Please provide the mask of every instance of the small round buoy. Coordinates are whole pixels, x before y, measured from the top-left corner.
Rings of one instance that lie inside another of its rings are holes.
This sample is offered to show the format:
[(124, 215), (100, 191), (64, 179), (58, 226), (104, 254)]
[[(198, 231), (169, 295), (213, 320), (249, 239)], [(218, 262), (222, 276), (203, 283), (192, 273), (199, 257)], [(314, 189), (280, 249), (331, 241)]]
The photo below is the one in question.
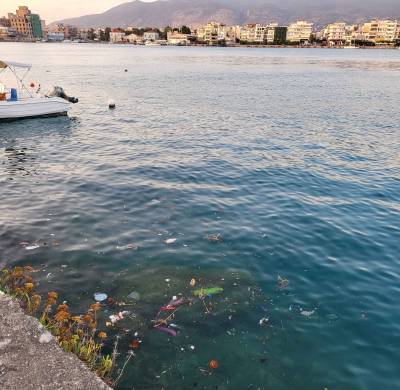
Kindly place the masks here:
[(116, 105), (114, 101), (115, 100), (110, 100), (108, 103), (109, 109), (115, 109)]
[(35, 86), (35, 85), (32, 81), (30, 84), (31, 89), (32, 88), (36, 87)]
[(126, 70), (125, 68), (125, 72), (128, 72), (127, 68)]

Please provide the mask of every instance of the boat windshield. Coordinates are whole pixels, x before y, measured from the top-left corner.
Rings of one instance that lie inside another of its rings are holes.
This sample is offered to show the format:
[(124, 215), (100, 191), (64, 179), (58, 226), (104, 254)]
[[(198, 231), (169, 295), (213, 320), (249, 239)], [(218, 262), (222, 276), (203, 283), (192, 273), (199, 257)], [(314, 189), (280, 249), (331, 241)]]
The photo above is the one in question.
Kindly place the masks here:
[(25, 85), (24, 80), (30, 70), (31, 66), (26, 64), (22, 64), (2, 61), (0, 59), (0, 99), (5, 100), (16, 99), (16, 96), (20, 98), (26, 98), (33, 97), (33, 92)]

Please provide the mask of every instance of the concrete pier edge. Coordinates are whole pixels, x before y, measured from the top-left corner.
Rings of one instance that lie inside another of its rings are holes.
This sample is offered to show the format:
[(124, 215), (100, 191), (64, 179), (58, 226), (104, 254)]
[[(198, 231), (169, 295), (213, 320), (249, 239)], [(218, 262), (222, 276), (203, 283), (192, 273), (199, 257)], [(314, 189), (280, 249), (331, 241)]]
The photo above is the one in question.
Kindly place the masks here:
[(74, 354), (63, 351), (58, 344), (57, 340), (42, 326), (36, 318), (26, 315), (21, 308), (16, 300), (0, 291), (0, 389), (5, 390), (72, 390), (76, 389), (95, 390), (108, 390), (112, 389), (98, 377)]

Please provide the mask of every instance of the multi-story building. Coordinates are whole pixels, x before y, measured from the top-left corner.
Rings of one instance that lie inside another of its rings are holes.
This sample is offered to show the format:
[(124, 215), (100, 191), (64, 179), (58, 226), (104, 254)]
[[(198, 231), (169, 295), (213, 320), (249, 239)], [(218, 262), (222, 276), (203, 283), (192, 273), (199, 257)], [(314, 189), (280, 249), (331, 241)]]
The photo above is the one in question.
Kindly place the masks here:
[(174, 45), (188, 45), (190, 42), (190, 38), (189, 40), (190, 35), (188, 34), (183, 34), (178, 31), (168, 31), (167, 34), (167, 40), (169, 44)]
[(205, 25), (199, 27), (196, 32), (197, 41), (206, 43), (210, 45), (215, 45), (222, 41), (225, 41), (227, 37), (227, 33), (229, 29), (227, 26), (219, 23), (212, 22)]
[(4, 18), (0, 19), (0, 23), (6, 27), (10, 27), (16, 30), (18, 35), (27, 38), (31, 38), (42, 39), (44, 35), (43, 26), (44, 22), (40, 18), (39, 14), (33, 14), (27, 6), (21, 6), (17, 9), (15, 14), (11, 13), (8, 14), (8, 19)]
[(370, 41), (376, 43), (391, 43), (395, 41), (397, 33), (398, 26), (398, 22), (394, 20), (379, 20), (377, 19), (363, 24), (362, 29), (362, 33), (366, 41)]
[(78, 30), (76, 27), (69, 25), (61, 23), (51, 26), (50, 31), (52, 33), (59, 33), (64, 35), (64, 39), (68, 39), (69, 40), (74, 39), (78, 37)]
[(153, 42), (159, 40), (160, 36), (158, 31), (152, 30), (150, 31), (144, 32), (143, 37), (144, 40), (147, 41), (151, 41)]
[(240, 33), (240, 42), (256, 43), (260, 44), (264, 43), (264, 38), (266, 27), (266, 26), (259, 24), (248, 24), (244, 26), (243, 26)]
[(32, 37), (35, 38), (42, 39), (44, 34), (43, 33), (41, 20), (39, 15), (37, 14), (31, 14), (27, 15), (27, 17), (28, 21), (31, 23), (32, 31)]
[(27, 6), (21, 6), (16, 10), (16, 14), (10, 13), (8, 15), (10, 26), (16, 30), (18, 34), (24, 37), (29, 38), (33, 38), (32, 24), (31, 23), (28, 16), (30, 16), (31, 12)]
[(113, 29), (110, 33), (110, 42), (115, 43), (119, 43), (126, 42), (126, 36), (125, 31), (119, 28), (115, 29)]
[(244, 42), (260, 44), (270, 44), (274, 42), (275, 36), (275, 28), (278, 27), (278, 23), (271, 23), (267, 25), (255, 24), (249, 24), (242, 27), (240, 31), (240, 41)]
[(300, 43), (304, 42), (309, 41), (312, 31), (313, 23), (310, 23), (306, 21), (297, 21), (297, 22), (290, 24), (287, 29), (287, 41), (294, 43)]
[(8, 19), (5, 17), (0, 17), (0, 27), (11, 27), (9, 19)]

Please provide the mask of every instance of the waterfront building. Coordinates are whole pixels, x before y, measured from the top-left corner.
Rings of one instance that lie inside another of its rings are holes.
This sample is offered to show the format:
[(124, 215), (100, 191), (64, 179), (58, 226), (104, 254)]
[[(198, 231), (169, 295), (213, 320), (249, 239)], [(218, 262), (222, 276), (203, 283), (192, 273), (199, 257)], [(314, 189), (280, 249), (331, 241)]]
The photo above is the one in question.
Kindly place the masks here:
[(50, 31), (52, 33), (57, 33), (62, 34), (64, 35), (64, 39), (70, 40), (74, 39), (79, 36), (78, 35), (78, 30), (76, 27), (69, 25), (61, 23), (51, 26)]
[(9, 19), (8, 19), (5, 17), (0, 17), (0, 27), (11, 27)]
[(219, 23), (211, 22), (207, 24), (199, 27), (196, 32), (196, 37), (199, 42), (207, 43), (209, 45), (215, 45), (221, 42), (226, 40), (227, 34), (227, 26)]
[(12, 27), (0, 26), (0, 40), (4, 40), (15, 39), (17, 36), (17, 31), (13, 28)]
[(27, 14), (27, 18), (30, 22), (32, 27), (32, 37), (35, 38), (42, 39), (44, 34), (43, 33), (41, 20), (39, 15), (37, 14), (29, 14), (28, 16)]
[(53, 32), (49, 31), (47, 35), (47, 40), (51, 42), (60, 42), (64, 41), (65, 37), (63, 32)]
[(350, 44), (356, 40), (363, 40), (363, 36), (360, 34), (360, 30), (358, 25), (349, 25), (344, 22), (337, 22), (328, 25), (321, 31), (317, 34), (317, 38), (326, 40), (330, 46), (340, 46), (346, 44)]
[(287, 28), (287, 41), (294, 43), (303, 43), (309, 41), (312, 31), (313, 23), (310, 23), (306, 21), (297, 21), (297, 22), (289, 24)]
[(122, 43), (127, 41), (125, 31), (119, 28), (116, 29), (112, 29), (112, 30), (110, 33), (110, 42), (115, 43)]
[(373, 42), (378, 44), (387, 43), (393, 43), (396, 39), (398, 24), (398, 22), (394, 20), (380, 20), (376, 19), (363, 24), (362, 29), (362, 33), (365, 39), (365, 40)]
[(127, 35), (125, 38), (127, 42), (134, 44), (139, 44), (143, 43), (143, 39), (142, 36), (135, 34), (132, 33), (132, 34)]
[(143, 37), (144, 40), (147, 41), (151, 41), (153, 42), (159, 40), (160, 36), (158, 31), (152, 30), (150, 31), (144, 32)]
[(31, 13), (28, 7), (24, 6), (18, 6), (20, 7), (16, 10), (16, 14), (10, 13), (8, 15), (8, 19), (11, 27), (15, 29), (20, 36), (27, 38), (33, 38), (32, 25), (28, 17)]
[(178, 31), (168, 31), (167, 34), (167, 40), (169, 44), (174, 45), (187, 45), (190, 43), (190, 39), (191, 35), (187, 34), (183, 34)]
[(253, 43), (260, 44), (264, 43), (264, 38), (266, 26), (264, 26), (260, 24), (248, 24), (242, 27), (240, 34), (240, 41), (242, 42), (249, 43)]

